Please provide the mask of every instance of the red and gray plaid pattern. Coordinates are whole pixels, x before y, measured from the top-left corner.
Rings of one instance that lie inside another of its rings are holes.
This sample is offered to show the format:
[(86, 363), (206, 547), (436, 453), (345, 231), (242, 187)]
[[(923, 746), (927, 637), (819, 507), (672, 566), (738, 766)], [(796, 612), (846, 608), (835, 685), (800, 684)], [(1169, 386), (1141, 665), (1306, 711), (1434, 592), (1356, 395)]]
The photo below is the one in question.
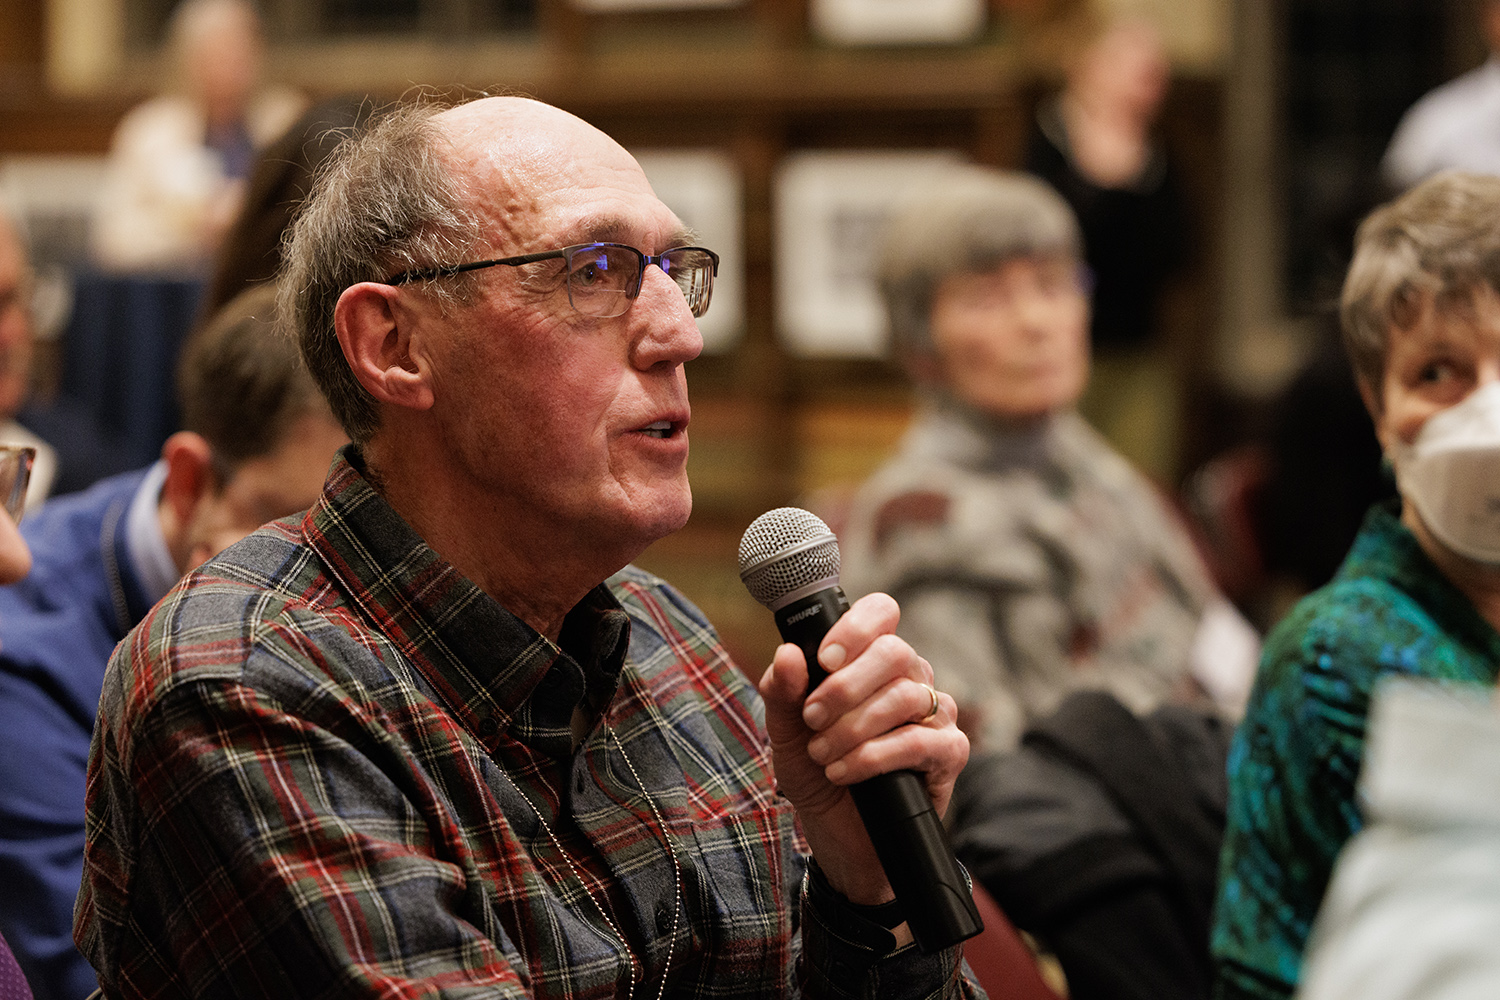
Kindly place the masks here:
[[(89, 764), (86, 871), (75, 931), (108, 996), (415, 997), (419, 996), (652, 997), (707, 997), (968, 995), (956, 950), (925, 957), (907, 949), (879, 959), (876, 936), (846, 921), (838, 899), (800, 895), (805, 858), (790, 806), (776, 795), (756, 692), (729, 660), (699, 612), (658, 579), (628, 567), (575, 608), (556, 646), (503, 609), (422, 542), (359, 473), (356, 451), (336, 463), (319, 504), (304, 516), (267, 526), (184, 580), (120, 646), (108, 670)], [(582, 698), (601, 718), (574, 753), (567, 721)]]

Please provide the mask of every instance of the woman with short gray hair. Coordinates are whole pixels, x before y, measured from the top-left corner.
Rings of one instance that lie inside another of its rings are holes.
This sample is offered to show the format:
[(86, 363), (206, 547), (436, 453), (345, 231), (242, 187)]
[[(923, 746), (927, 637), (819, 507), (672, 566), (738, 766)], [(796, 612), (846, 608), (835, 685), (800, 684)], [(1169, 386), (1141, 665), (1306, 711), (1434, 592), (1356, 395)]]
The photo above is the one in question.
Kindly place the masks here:
[[(1073, 410), (1088, 378), (1089, 283), (1076, 222), (1066, 203), (1047, 184), (1023, 175), (972, 167), (959, 170), (896, 215), (888, 231), (878, 271), (898, 350), (920, 391), (921, 407), (898, 455), (860, 489), (843, 534), (846, 584), (854, 594), (883, 589), (903, 604), (900, 633), (922, 652), (959, 705), (960, 722), (979, 752), (1009, 749), (1031, 722), (1050, 713), (1075, 689), (1102, 688), (1139, 713), (1177, 698), (1217, 702), (1233, 713), (1248, 686), (1257, 641), (1218, 593), (1185, 532), (1150, 485)], [(1197, 658), (1206, 626), (1225, 623), (1244, 640), (1239, 657)]]

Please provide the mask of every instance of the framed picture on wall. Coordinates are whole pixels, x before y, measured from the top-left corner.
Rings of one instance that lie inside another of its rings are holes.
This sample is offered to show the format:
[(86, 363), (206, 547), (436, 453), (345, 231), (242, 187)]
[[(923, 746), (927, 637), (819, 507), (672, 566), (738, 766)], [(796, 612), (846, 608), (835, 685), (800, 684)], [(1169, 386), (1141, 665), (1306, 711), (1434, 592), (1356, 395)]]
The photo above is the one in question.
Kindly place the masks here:
[(573, 6), (582, 10), (594, 12), (610, 12), (682, 9), (713, 9), (730, 8), (744, 5), (747, 0), (570, 0)]
[(874, 278), (885, 223), (895, 205), (939, 182), (943, 173), (964, 160), (957, 151), (806, 151), (789, 155), (778, 170), (775, 189), (775, 277), (779, 334), (790, 352), (804, 356), (884, 357), (888, 352), (888, 323)]
[(873, 45), (955, 43), (972, 40), (983, 30), (986, 18), (986, 0), (809, 0), (809, 16), (814, 32), (828, 41), (846, 45)]
[(745, 286), (742, 214), (743, 180), (737, 164), (727, 153), (713, 149), (684, 150), (648, 149), (632, 150), (659, 198), (697, 235), (699, 243), (719, 254), (720, 264), (709, 309), (698, 321), (706, 353), (723, 353), (733, 349), (743, 335), (745, 323)]

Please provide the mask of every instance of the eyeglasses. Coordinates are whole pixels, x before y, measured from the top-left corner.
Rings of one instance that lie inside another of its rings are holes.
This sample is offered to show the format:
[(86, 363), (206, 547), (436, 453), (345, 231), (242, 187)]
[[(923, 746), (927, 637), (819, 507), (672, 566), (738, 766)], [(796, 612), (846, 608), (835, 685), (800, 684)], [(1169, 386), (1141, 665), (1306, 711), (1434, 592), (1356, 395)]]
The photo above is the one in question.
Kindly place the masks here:
[(700, 318), (707, 310), (719, 261), (718, 255), (706, 248), (689, 246), (671, 248), (658, 255), (648, 255), (633, 247), (612, 243), (588, 243), (513, 257), (408, 271), (386, 279), (386, 284), (399, 285), (409, 281), (434, 279), (495, 266), (518, 266), (551, 259), (565, 260), (567, 290), (570, 303), (579, 313), (594, 318), (610, 318), (623, 315), (640, 292), (646, 264), (655, 264), (675, 282), (681, 290), (693, 315)]

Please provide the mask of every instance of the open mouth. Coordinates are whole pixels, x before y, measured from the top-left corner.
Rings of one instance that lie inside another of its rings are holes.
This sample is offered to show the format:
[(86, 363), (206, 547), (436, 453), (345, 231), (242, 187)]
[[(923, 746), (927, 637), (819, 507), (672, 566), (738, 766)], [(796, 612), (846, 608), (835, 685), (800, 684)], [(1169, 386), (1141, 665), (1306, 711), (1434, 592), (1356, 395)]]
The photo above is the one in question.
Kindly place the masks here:
[(662, 420), (649, 425), (641, 430), (648, 436), (661, 439), (664, 439), (671, 436), (675, 425), (670, 421)]

